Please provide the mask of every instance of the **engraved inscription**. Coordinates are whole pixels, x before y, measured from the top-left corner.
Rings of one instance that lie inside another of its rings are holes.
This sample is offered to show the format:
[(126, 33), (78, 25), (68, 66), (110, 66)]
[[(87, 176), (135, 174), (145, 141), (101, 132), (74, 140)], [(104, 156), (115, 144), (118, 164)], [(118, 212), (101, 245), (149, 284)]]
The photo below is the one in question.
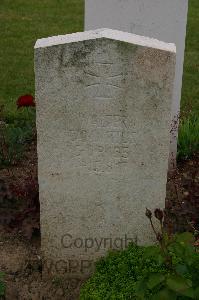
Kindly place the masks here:
[(129, 149), (128, 134), (129, 126), (128, 121), (127, 104), (124, 97), (125, 93), (124, 74), (119, 70), (115, 69), (116, 61), (100, 60), (100, 54), (98, 60), (93, 62), (93, 64), (83, 70), (84, 76), (85, 86), (84, 88), (85, 110), (90, 112), (86, 114), (82, 113), (78, 117), (79, 128), (68, 128), (66, 138), (67, 148), (70, 152), (72, 156), (71, 165), (76, 168), (84, 168), (84, 169), (98, 174), (106, 172), (111, 172), (113, 168), (117, 168), (122, 164), (127, 164), (129, 160)]
[(113, 167), (118, 167), (119, 165), (124, 163), (128, 163), (129, 145), (126, 141), (121, 144), (87, 144), (77, 143), (72, 145), (73, 152), (72, 155), (72, 164), (78, 167), (83, 167), (90, 171), (94, 171), (96, 173), (110, 172)]

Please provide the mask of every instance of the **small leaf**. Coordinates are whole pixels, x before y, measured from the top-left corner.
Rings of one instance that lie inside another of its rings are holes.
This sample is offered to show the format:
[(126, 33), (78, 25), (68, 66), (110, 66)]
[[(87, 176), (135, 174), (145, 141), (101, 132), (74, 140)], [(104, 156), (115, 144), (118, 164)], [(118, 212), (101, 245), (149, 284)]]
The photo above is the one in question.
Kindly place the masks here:
[(159, 265), (161, 265), (165, 263), (165, 260), (161, 254), (159, 254), (158, 256), (157, 254), (156, 261)]
[(192, 282), (189, 280), (184, 278), (179, 275), (169, 275), (167, 279), (167, 286), (172, 290), (176, 292), (181, 293), (185, 291), (191, 287), (192, 287)]
[(190, 265), (192, 264), (193, 256), (195, 253), (195, 247), (192, 245), (186, 245), (186, 247), (184, 253), (185, 257), (183, 258), (187, 259), (188, 264)]
[(160, 254), (160, 248), (157, 246), (150, 246), (146, 248), (145, 249), (144, 256), (147, 257), (154, 257), (152, 256), (156, 255)]
[(199, 287), (197, 287), (194, 292), (195, 298), (196, 299), (198, 300), (199, 298)]
[(155, 261), (160, 265), (162, 265), (165, 261), (161, 253), (161, 251), (159, 247), (155, 246), (150, 246), (145, 249), (144, 256), (145, 259), (150, 258), (151, 258)]
[(136, 299), (144, 300), (145, 299), (144, 295), (145, 297), (145, 292), (147, 288), (146, 281), (146, 279), (143, 279), (139, 281), (138, 280), (135, 286), (135, 294), (137, 298)]
[(177, 237), (176, 241), (180, 243), (189, 244), (193, 244), (195, 240), (194, 235), (192, 233), (188, 232), (183, 232), (185, 233), (178, 234)]
[(154, 300), (175, 300), (177, 299), (177, 295), (173, 292), (168, 289), (165, 289), (167, 288), (161, 290), (150, 299)]
[(149, 277), (147, 284), (148, 288), (151, 289), (152, 289), (161, 283), (165, 280), (165, 276), (163, 274), (155, 273), (154, 274), (150, 274)]
[(184, 253), (185, 249), (184, 244), (178, 243), (177, 242), (173, 244), (168, 247), (169, 251), (174, 252), (177, 256), (182, 257), (184, 257)]
[(186, 290), (178, 293), (182, 294), (180, 295), (193, 299), (195, 299), (195, 295), (194, 290), (193, 288), (190, 288)]
[(175, 269), (176, 271), (179, 275), (183, 275), (187, 273), (188, 271), (187, 266), (186, 265), (178, 264)]

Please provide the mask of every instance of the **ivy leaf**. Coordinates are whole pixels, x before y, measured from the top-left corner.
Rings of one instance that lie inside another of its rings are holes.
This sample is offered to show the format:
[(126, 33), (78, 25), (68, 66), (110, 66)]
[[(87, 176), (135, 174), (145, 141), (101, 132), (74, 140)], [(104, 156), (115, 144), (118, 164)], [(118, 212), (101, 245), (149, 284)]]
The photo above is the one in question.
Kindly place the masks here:
[(186, 265), (178, 264), (175, 268), (176, 272), (180, 275), (185, 275), (188, 271), (188, 269)]
[(186, 290), (178, 293), (182, 294), (180, 295), (193, 299), (195, 299), (195, 292), (193, 288), (190, 288)]
[(199, 287), (197, 287), (194, 292), (195, 298), (196, 299), (198, 300), (199, 298)]
[(135, 286), (135, 293), (137, 298), (136, 299), (144, 300), (145, 299), (144, 295), (145, 297), (145, 292), (147, 288), (146, 281), (146, 279), (144, 279), (137, 281), (137, 282)]
[(144, 257), (145, 259), (149, 258), (153, 258), (153, 260), (157, 262), (160, 265), (162, 265), (165, 261), (161, 253), (161, 251), (159, 247), (155, 246), (150, 246), (145, 249)]
[(157, 257), (156, 262), (160, 265), (164, 264), (165, 263), (165, 259), (164, 258), (160, 253)]
[(179, 275), (169, 275), (167, 278), (167, 285), (169, 288), (170, 289), (175, 292), (182, 293), (186, 291), (187, 290), (192, 287), (192, 282), (189, 280), (184, 278)]
[(173, 252), (179, 257), (184, 257), (185, 247), (184, 247), (185, 245), (184, 244), (175, 242), (175, 243), (168, 247), (169, 251)]
[(176, 243), (177, 242), (185, 244), (194, 244), (195, 239), (192, 233), (188, 232), (183, 232), (185, 233), (178, 234), (176, 239)]
[(150, 289), (152, 289), (161, 283), (165, 280), (165, 276), (163, 274), (155, 273), (154, 274), (150, 274), (149, 277), (147, 284), (147, 287)]
[(159, 255), (161, 252), (159, 247), (155, 246), (150, 246), (146, 248), (145, 249), (144, 256), (145, 258), (152, 257)]
[(184, 258), (187, 262), (188, 265), (191, 265), (193, 262), (193, 260), (195, 252), (195, 247), (192, 245), (186, 245), (186, 247), (184, 253)]
[(170, 290), (166, 288), (165, 288), (161, 290), (150, 299), (153, 300), (175, 300), (177, 299), (177, 295), (173, 292)]

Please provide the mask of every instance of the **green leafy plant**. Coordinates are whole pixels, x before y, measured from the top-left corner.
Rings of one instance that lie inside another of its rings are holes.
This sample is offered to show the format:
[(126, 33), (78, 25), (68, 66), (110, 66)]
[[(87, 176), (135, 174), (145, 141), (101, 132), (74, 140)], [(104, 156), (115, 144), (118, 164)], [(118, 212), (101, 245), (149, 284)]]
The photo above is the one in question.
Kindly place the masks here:
[(157, 240), (157, 244), (150, 246), (140, 246), (133, 244), (129, 245), (128, 249), (121, 251), (112, 251), (104, 258), (97, 262), (96, 266), (96, 270), (93, 276), (86, 282), (81, 291), (80, 300), (94, 299), (98, 300), (105, 299), (125, 299), (123, 300), (134, 299), (139, 300), (146, 299), (152, 300), (199, 299), (199, 255), (197, 245), (198, 232), (192, 227), (194, 233), (186, 232), (179, 234), (168, 233), (164, 228), (164, 212), (159, 209), (154, 210), (155, 218), (159, 220), (160, 224), (160, 231), (156, 230), (153, 220), (153, 215), (151, 211), (147, 209), (146, 213), (152, 227)]
[(173, 235), (165, 231), (163, 226), (164, 218), (164, 214), (162, 210), (156, 209), (154, 213), (157, 220), (159, 219), (161, 231), (158, 233), (153, 224), (151, 211), (147, 209), (146, 211), (146, 215), (149, 219), (153, 230), (160, 247), (153, 246), (146, 251), (146, 255), (149, 257), (153, 256), (157, 261), (167, 267), (167, 273), (159, 275), (159, 274), (153, 272), (149, 272), (144, 277), (137, 281), (136, 286), (136, 293), (137, 299), (147, 299), (147, 295), (149, 291), (153, 293), (152, 299), (199, 299), (199, 257), (196, 246), (197, 244), (196, 239), (198, 236), (198, 232), (193, 227), (194, 234), (189, 232)]
[(4, 277), (4, 273), (0, 272), (0, 297), (3, 297), (5, 294), (5, 290), (6, 286), (5, 288)]
[(3, 116), (3, 107), (1, 107), (0, 112), (0, 166), (5, 166), (14, 164), (23, 157), (24, 149), (25, 151), (25, 146), (27, 142), (31, 141), (33, 134), (33, 123), (32, 119), (28, 120), (15, 120), (11, 123), (7, 123)]

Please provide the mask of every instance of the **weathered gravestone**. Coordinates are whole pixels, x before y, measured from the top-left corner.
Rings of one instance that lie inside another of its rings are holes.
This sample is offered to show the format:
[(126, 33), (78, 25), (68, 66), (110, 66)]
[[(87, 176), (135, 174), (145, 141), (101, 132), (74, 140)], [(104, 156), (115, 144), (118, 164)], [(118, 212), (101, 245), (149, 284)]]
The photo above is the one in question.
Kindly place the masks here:
[(170, 156), (169, 162), (170, 168), (175, 167), (176, 161), (177, 142), (178, 130), (178, 123), (180, 108), (181, 91), (185, 43), (187, 16), (188, 4), (188, 0), (85, 0), (85, 30), (89, 30), (103, 27), (115, 29), (162, 40), (169, 43), (172, 42), (176, 44), (177, 49), (175, 87), (173, 97), (172, 112)]
[(109, 29), (100, 30), (55, 37), (38, 40), (35, 46), (36, 98), (38, 143), (38, 169), (40, 194), (42, 246), (45, 258), (58, 263), (56, 267), (65, 265), (66, 272), (84, 276), (90, 269), (92, 261), (105, 254), (109, 248), (124, 248), (131, 239), (137, 240), (140, 244), (153, 242), (153, 234), (144, 213), (146, 208), (164, 207), (169, 143), (169, 127), (175, 65), (175, 46), (148, 38)]

